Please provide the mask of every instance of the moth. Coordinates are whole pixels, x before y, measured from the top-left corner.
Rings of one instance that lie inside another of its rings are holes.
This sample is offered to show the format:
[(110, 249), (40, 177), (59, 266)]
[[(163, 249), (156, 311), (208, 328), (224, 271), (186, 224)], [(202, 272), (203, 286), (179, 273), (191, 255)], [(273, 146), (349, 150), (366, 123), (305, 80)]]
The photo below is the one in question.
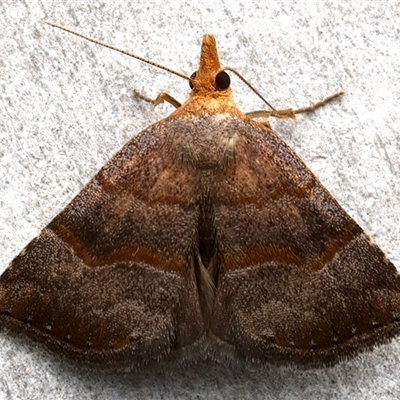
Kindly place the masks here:
[(192, 89), (188, 100), (183, 105), (164, 93), (157, 101), (167, 100), (177, 108), (171, 115), (146, 129), (128, 142), (92, 179), (72, 201), (12, 262), (0, 278), (0, 326), (7, 331), (23, 333), (76, 360), (93, 365), (118, 369), (167, 359), (240, 359), (265, 363), (314, 367), (329, 366), (393, 339), (400, 331), (400, 281), (396, 268), (330, 194), (296, 154), (272, 131), (268, 117), (293, 118), (297, 112), (311, 111), (335, 96), (306, 109), (243, 114), (235, 105), (226, 68), (221, 68), (214, 37), (206, 34), (203, 39), (199, 68), (188, 80)]

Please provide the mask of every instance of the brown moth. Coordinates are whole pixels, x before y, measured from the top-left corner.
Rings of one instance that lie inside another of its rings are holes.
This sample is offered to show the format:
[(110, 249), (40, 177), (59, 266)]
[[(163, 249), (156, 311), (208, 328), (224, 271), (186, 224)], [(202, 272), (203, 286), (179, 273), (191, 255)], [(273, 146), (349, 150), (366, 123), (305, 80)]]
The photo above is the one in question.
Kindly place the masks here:
[[(169, 358), (238, 358), (261, 362), (308, 367), (330, 366), (389, 340), (400, 332), (400, 279), (395, 267), (321, 184), (301, 160), (270, 128), (267, 117), (293, 117), (296, 112), (311, 111), (326, 101), (305, 109), (243, 114), (235, 105), (226, 72), (221, 68), (214, 38), (207, 34), (203, 40), (199, 69), (190, 79), (192, 91), (188, 100), (182, 105), (166, 95), (161, 96), (178, 107), (170, 116), (146, 129), (127, 143), (94, 177), (71, 202), (13, 261), (0, 278), (0, 325), (12, 331), (21, 331), (78, 361), (117, 369)], [(259, 123), (251, 117), (262, 115), (265, 119)]]

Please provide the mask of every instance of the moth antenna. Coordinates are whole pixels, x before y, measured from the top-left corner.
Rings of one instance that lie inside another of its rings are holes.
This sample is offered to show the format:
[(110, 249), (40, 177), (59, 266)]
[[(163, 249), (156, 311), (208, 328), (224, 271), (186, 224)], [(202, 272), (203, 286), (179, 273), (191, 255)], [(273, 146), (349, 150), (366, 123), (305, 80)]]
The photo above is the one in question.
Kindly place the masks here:
[(72, 30), (63, 26), (47, 21), (43, 21), (43, 23), (62, 30), (75, 35), (93, 43), (97, 44), (102, 46), (116, 51), (134, 58), (146, 63), (163, 70), (178, 76), (189, 81), (191, 79), (187, 76), (171, 69), (149, 60), (124, 50), (118, 48), (100, 41), (89, 37)]
[(230, 71), (232, 72), (246, 84), (258, 97), (274, 111), (276, 111), (274, 107), (261, 95), (259, 91), (252, 86), (241, 74), (234, 69), (229, 67), (225, 67), (220, 70), (222, 71)]

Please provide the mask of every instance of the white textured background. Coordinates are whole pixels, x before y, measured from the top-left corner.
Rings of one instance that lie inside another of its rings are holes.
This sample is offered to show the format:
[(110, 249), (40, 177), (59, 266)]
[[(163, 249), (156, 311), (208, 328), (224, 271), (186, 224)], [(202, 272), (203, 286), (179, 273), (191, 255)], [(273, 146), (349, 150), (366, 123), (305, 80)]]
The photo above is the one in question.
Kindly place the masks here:
[[(304, 1), (291, 2), (229, 1), (201, 2), (153, 0), (135, 6), (136, 1), (43, 1), (2, 0), (0, 8), (0, 272), (39, 231), (73, 198), (96, 171), (134, 134), (171, 112), (171, 106), (162, 106), (155, 109), (132, 96), (132, 87), (152, 96), (164, 90), (183, 102), (188, 92), (188, 82), (40, 23), (43, 19), (57, 22), (83, 33), (134, 52), (189, 75), (196, 70), (202, 35), (207, 32), (216, 35), (223, 64), (235, 68), (248, 78), (276, 108), (301, 107), (342, 89), (347, 92), (343, 98), (308, 116), (300, 116), (297, 121), (277, 121), (273, 124), (276, 130), (301, 156), (343, 206), (374, 239), (400, 269), (400, 74), (400, 2)], [(169, 399), (184, 398), (207, 399), (303, 399), (400, 399), (400, 339), (331, 369), (307, 372), (275, 367), (229, 366), (206, 363), (182, 369), (169, 368), (118, 375), (93, 372), (71, 367), (46, 351), (2, 335), (0, 339), (0, 399)], [(260, 101), (237, 80), (233, 80), (237, 103), (242, 110), (249, 111), (263, 107)]]

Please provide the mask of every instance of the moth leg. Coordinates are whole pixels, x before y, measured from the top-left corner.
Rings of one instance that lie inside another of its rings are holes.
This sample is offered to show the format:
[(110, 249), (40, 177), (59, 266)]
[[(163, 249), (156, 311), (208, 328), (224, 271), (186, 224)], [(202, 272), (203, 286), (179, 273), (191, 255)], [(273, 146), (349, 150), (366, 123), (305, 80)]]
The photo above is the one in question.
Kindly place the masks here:
[(255, 118), (259, 118), (263, 119), (259, 122), (265, 126), (267, 128), (272, 130), (272, 128), (269, 122), (269, 117), (274, 117), (284, 119), (294, 119), (296, 118), (294, 109), (288, 109), (286, 110), (278, 110), (268, 111), (262, 110), (246, 113), (246, 115), (253, 119)]
[(279, 110), (267, 111), (263, 110), (255, 111), (247, 113), (245, 114), (251, 118), (264, 118), (269, 119), (267, 118), (274, 117), (284, 119), (295, 119), (296, 117), (295, 118), (296, 111), (292, 109), (287, 109), (283, 110)]
[(329, 102), (340, 96), (344, 94), (344, 91), (340, 91), (342, 92), (338, 92), (318, 102), (313, 104), (310, 106), (294, 110), (294, 113), (297, 114), (307, 112), (311, 112), (320, 107), (323, 106)]
[(178, 102), (178, 101), (168, 94), (163, 92), (158, 95), (156, 99), (152, 99), (140, 93), (136, 90), (134, 88), (133, 92), (134, 90), (135, 95), (139, 97), (139, 98), (156, 106), (164, 102), (168, 102), (169, 103), (176, 108), (177, 108), (181, 107), (181, 103)]
[(341, 91), (330, 96), (322, 100), (307, 107), (302, 108), (295, 110), (291, 109), (279, 110), (266, 111), (262, 110), (258, 111), (255, 111), (245, 114), (251, 118), (264, 118), (268, 119), (269, 117), (273, 117), (283, 119), (296, 119), (296, 114), (308, 112), (311, 112), (333, 100), (338, 97), (345, 93)]

